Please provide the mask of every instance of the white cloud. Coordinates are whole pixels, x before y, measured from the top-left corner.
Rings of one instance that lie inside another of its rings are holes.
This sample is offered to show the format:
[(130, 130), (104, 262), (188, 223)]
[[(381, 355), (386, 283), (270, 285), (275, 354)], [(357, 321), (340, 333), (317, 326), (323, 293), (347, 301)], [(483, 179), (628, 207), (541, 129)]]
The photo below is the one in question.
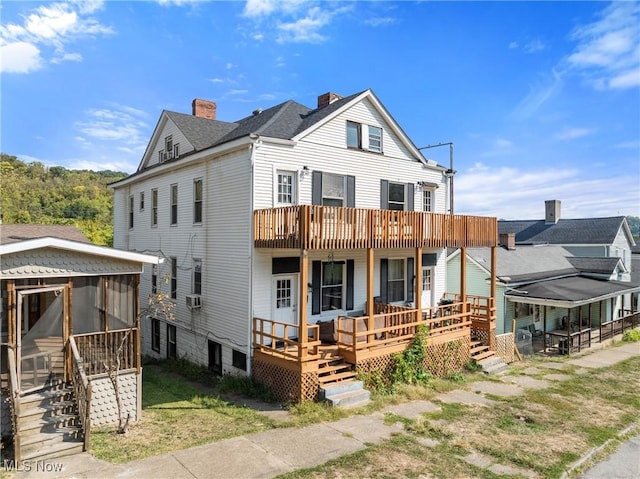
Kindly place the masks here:
[(515, 49), (519, 48), (519, 43), (516, 41), (511, 41), (508, 47), (511, 49)]
[(88, 142), (85, 137), (95, 141), (116, 141), (129, 146), (134, 145), (139, 149), (141, 145), (146, 145), (146, 138), (148, 127), (147, 123), (143, 119), (144, 114), (138, 110), (129, 107), (117, 105), (113, 105), (111, 109), (92, 109), (86, 112), (87, 118), (81, 121), (76, 122), (75, 128), (84, 135), (85, 141)]
[(577, 45), (573, 53), (566, 58), (567, 65), (587, 77), (596, 89), (620, 89), (636, 87), (640, 85), (640, 28), (636, 25), (640, 24), (640, 3), (634, 2), (614, 2), (601, 12), (597, 21), (575, 28), (571, 35), (571, 39), (576, 41)]
[(554, 134), (554, 138), (561, 140), (570, 140), (579, 138), (590, 135), (595, 133), (596, 131), (595, 129), (585, 128), (579, 128), (573, 127), (571, 128), (566, 128), (555, 135)]
[(109, 27), (103, 25), (90, 15), (102, 7), (103, 2), (92, 1), (88, 2), (75, 1), (69, 2), (53, 3), (38, 7), (28, 14), (24, 16), (22, 24), (12, 23), (0, 25), (0, 44), (3, 50), (3, 60), (6, 53), (10, 55), (19, 51), (26, 57), (22, 59), (10, 56), (8, 61), (2, 61), (2, 71), (6, 73), (28, 73), (43, 67), (46, 62), (59, 63), (65, 61), (81, 61), (82, 57), (80, 53), (66, 53), (65, 46), (87, 37), (112, 34), (113, 30)]
[[(279, 0), (249, 0), (245, 5), (243, 15), (255, 23), (255, 31), (248, 36), (259, 42), (270, 36), (280, 43), (320, 43), (326, 40), (327, 36), (323, 31), (335, 17), (352, 9), (354, 5), (338, 5), (327, 2), (315, 1)], [(387, 21), (380, 17), (381, 22)]]
[[(562, 200), (562, 218), (573, 218), (602, 217), (616, 215), (637, 215), (637, 198), (640, 193), (637, 178), (632, 175), (624, 175), (617, 177), (589, 179), (582, 178), (580, 170), (552, 167), (532, 169), (531, 170), (511, 167), (492, 168), (478, 162), (472, 167), (457, 174), (454, 179), (455, 201), (454, 205), (456, 213), (496, 216), (503, 219), (544, 219), (544, 200), (557, 199)], [(616, 195), (610, 193), (612, 184), (617, 184)]]
[(369, 18), (364, 21), (365, 24), (374, 27), (383, 26), (395, 24), (398, 20), (396, 18), (388, 16), (383, 17), (373, 17)]
[(0, 46), (0, 71), (6, 73), (29, 73), (37, 70), (41, 68), (42, 62), (40, 51), (35, 45), (25, 42), (16, 42)]
[(530, 118), (536, 114), (541, 107), (561, 90), (563, 85), (563, 74), (557, 71), (553, 70), (550, 75), (546, 75), (539, 80), (537, 84), (530, 86), (530, 90), (528, 94), (516, 107), (512, 113), (512, 117), (517, 120), (524, 120)]

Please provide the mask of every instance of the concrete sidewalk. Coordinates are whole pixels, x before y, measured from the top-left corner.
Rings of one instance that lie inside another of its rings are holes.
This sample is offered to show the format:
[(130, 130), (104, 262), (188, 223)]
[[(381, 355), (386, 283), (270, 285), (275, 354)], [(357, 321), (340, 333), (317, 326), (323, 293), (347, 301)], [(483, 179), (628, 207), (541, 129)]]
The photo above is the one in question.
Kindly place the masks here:
[[(118, 465), (114, 465), (100, 460), (87, 453), (52, 460), (39, 464), (28, 464), (29, 469), (15, 473), (16, 479), (65, 478), (89, 479), (102, 478), (123, 478), (152, 479), (169, 477), (173, 479), (214, 479), (269, 478), (298, 469), (320, 465), (332, 459), (364, 449), (369, 445), (379, 443), (404, 429), (400, 424), (385, 424), (385, 414), (390, 413), (402, 417), (415, 418), (424, 413), (437, 411), (440, 406), (429, 401), (414, 401), (389, 407), (369, 415), (356, 415), (334, 422), (317, 424), (302, 428), (281, 428), (229, 439), (200, 446)], [(609, 366), (623, 360), (640, 354), (640, 343), (623, 343), (612, 347), (586, 351), (580, 356), (561, 363), (550, 362), (544, 380), (504, 374), (501, 378), (502, 382), (478, 381), (467, 385), (466, 390), (454, 391), (439, 395), (436, 399), (446, 402), (457, 402), (490, 405), (493, 401), (483, 395), (513, 396), (522, 393), (526, 388), (541, 387), (548, 381), (562, 380), (561, 365), (566, 364), (588, 369)], [(463, 460), (499, 474), (535, 477), (531, 472), (491, 462), (495, 460), (472, 452)], [(434, 441), (426, 446), (435, 446), (438, 442)]]

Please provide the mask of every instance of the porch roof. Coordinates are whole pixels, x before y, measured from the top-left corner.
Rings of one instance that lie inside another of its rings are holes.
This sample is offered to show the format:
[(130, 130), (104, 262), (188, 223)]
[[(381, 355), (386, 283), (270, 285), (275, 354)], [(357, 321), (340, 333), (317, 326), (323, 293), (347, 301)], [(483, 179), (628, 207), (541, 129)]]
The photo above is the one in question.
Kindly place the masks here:
[(51, 248), (115, 259), (148, 264), (158, 264), (163, 262), (163, 258), (155, 256), (89, 244), (81, 242), (51, 237), (38, 238), (4, 244), (0, 244), (0, 256), (13, 253), (18, 253), (46, 248)]
[(622, 295), (640, 291), (640, 285), (629, 282), (599, 280), (581, 276), (571, 276), (528, 284), (510, 290), (504, 295), (509, 301), (514, 302), (545, 305), (569, 308), (617, 297)]

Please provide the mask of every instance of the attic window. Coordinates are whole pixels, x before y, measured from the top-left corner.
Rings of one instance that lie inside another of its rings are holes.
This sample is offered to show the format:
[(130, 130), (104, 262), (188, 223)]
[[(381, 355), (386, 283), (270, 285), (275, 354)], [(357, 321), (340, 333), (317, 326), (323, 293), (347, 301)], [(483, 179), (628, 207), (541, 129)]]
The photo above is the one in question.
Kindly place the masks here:
[(361, 125), (358, 123), (347, 121), (347, 147), (350, 148), (361, 149)]
[(173, 152), (173, 142), (172, 135), (170, 135), (165, 138), (165, 151), (169, 153), (169, 154)]
[(373, 152), (382, 153), (382, 128), (371, 126), (368, 127), (369, 137), (369, 150)]

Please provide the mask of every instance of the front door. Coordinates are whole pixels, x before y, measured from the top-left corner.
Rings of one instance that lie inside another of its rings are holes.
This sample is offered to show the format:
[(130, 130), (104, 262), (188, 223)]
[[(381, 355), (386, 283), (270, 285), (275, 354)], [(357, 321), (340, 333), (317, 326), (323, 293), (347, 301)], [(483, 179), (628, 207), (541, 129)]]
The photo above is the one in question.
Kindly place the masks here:
[(16, 364), (20, 390), (24, 393), (42, 388), (55, 379), (64, 376), (64, 362), (63, 347), (65, 340), (63, 320), (68, 315), (66, 298), (68, 289), (64, 286), (52, 286), (18, 291), (17, 298), (16, 344), (17, 354), (17, 360)]
[(280, 323), (284, 323), (288, 325), (297, 326), (298, 322), (297, 311), (298, 287), (298, 274), (273, 275), (272, 286), (272, 300), (273, 308), (272, 319), (277, 323), (274, 334), (279, 337), (285, 337), (285, 328), (287, 338), (294, 338), (298, 336), (298, 327), (288, 327)]
[(434, 303), (433, 298), (433, 291), (434, 269), (432, 266), (423, 266), (422, 271), (422, 277), (421, 300), (421, 306), (423, 309), (431, 307)]

